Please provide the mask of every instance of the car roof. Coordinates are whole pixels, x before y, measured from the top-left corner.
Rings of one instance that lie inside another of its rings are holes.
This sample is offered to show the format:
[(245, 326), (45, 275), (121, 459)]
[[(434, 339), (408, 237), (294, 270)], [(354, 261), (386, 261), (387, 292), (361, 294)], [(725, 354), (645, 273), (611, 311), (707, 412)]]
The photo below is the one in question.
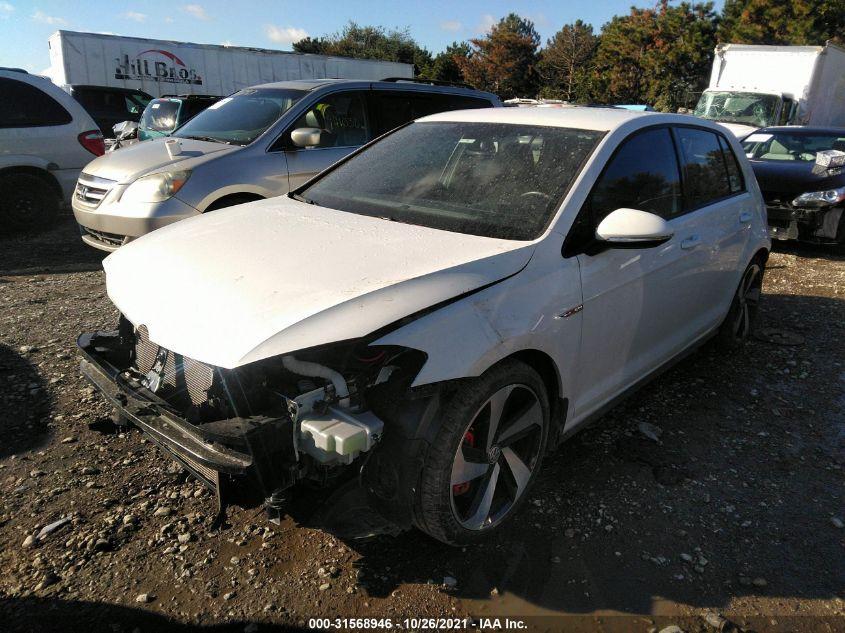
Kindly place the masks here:
[(370, 86), (387, 89), (430, 92), (450, 94), (464, 94), (477, 96), (481, 95), (487, 98), (498, 101), (498, 97), (490, 93), (478, 90), (470, 87), (458, 85), (444, 85), (428, 83), (424, 80), (404, 79), (400, 78), (388, 81), (380, 80), (350, 79), (328, 79), (292, 80), (268, 83), (251, 86), (251, 88), (270, 88), (312, 90), (327, 86), (333, 86), (347, 84), (351, 86)]
[(725, 133), (723, 128), (703, 119), (687, 115), (659, 113), (600, 107), (573, 106), (564, 108), (500, 108), (461, 110), (435, 114), (424, 117), (419, 121), (485, 122), (560, 127), (601, 131), (611, 131), (630, 122), (640, 120), (645, 124), (655, 124), (670, 123), (692, 125), (710, 128)]
[(778, 133), (778, 132), (810, 135), (815, 134), (832, 134), (845, 136), (845, 127), (832, 127), (810, 126), (773, 126), (762, 128), (754, 132), (755, 134), (764, 133)]

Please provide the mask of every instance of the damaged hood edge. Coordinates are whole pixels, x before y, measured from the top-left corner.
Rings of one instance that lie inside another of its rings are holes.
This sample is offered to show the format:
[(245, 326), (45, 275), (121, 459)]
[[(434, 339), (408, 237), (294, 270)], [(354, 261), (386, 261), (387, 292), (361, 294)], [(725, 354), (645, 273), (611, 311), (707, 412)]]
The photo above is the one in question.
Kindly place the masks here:
[(125, 245), (104, 260), (108, 297), (134, 326), (146, 325), (150, 340), (168, 350), (211, 365), (230, 368), (319, 345), (360, 338), (414, 314), (516, 274), (528, 264), (537, 244), (454, 233), (326, 209), (280, 197), (237, 206), (175, 223)]

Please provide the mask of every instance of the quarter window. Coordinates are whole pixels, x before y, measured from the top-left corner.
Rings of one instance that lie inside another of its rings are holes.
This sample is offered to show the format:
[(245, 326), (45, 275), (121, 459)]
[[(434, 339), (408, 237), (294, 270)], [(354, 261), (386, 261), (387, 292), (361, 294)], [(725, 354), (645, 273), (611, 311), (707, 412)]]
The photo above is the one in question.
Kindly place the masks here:
[(715, 132), (693, 128), (677, 128), (676, 133), (679, 141), (684, 166), (687, 197), (690, 210), (704, 206), (716, 200), (729, 196), (733, 191), (719, 139)]
[(0, 128), (19, 128), (64, 125), (71, 122), (72, 118), (65, 108), (49, 95), (36, 87), (20, 81), (0, 77)]
[(593, 228), (610, 213), (618, 208), (631, 208), (653, 213), (668, 220), (683, 212), (680, 178), (674, 145), (668, 129), (660, 128), (639, 133), (625, 141), (610, 161), (594, 187), (589, 200)]

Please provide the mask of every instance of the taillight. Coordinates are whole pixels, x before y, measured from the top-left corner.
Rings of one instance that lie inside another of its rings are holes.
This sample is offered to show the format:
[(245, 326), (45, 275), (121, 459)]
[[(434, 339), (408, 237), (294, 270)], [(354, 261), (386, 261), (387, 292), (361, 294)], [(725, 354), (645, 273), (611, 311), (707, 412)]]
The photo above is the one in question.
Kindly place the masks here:
[(98, 130), (90, 130), (82, 133), (78, 135), (78, 141), (84, 148), (96, 156), (102, 156), (105, 152), (104, 138), (102, 132)]

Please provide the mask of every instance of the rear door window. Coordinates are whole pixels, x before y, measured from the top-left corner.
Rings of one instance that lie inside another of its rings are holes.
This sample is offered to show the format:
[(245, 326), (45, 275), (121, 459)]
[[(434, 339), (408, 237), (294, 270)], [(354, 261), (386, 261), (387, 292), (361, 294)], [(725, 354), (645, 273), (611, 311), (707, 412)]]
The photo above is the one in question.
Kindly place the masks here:
[(49, 95), (36, 87), (20, 81), (0, 77), (0, 128), (34, 127), (64, 125), (72, 122), (72, 117), (65, 108)]
[(375, 124), (375, 136), (379, 136), (408, 122), (428, 115), (451, 110), (484, 108), (493, 106), (490, 101), (483, 99), (443, 93), (430, 93), (410, 91), (374, 91), (372, 99)]
[(637, 133), (623, 143), (609, 162), (592, 190), (589, 201), (593, 227), (597, 226), (609, 213), (620, 208), (630, 208), (653, 213), (668, 220), (683, 213), (680, 176), (674, 145), (668, 128), (659, 128)]
[(675, 129), (680, 146), (684, 170), (687, 204), (690, 210), (696, 209), (731, 195), (732, 191), (725, 159), (717, 134), (708, 130), (681, 127)]

